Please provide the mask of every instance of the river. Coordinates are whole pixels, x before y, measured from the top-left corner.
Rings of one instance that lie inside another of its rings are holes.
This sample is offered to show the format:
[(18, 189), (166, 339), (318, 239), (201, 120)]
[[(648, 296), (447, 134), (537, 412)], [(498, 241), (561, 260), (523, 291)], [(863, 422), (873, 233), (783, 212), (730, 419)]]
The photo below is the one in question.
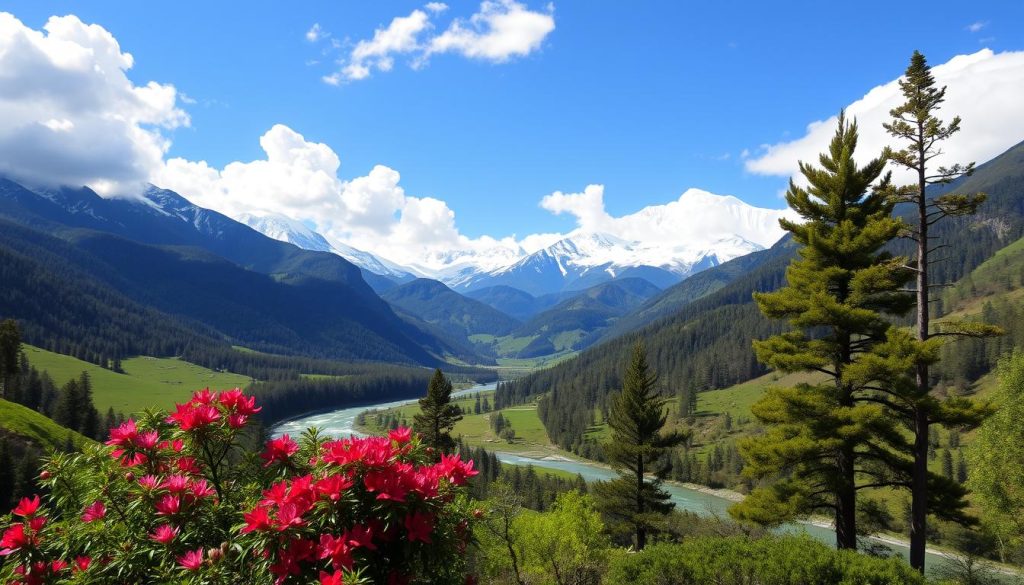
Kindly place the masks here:
[[(385, 409), (413, 403), (414, 399), (366, 405), (341, 409), (324, 413), (308, 415), (278, 424), (271, 430), (275, 437), (284, 434), (297, 437), (307, 428), (316, 427), (329, 436), (344, 437), (351, 435), (362, 436), (356, 429), (355, 421), (359, 414), (370, 409)], [(580, 460), (550, 458), (536, 459), (494, 450), (498, 458), (503, 463), (524, 465), (530, 464), (536, 467), (555, 469), (581, 475), (588, 482), (611, 479), (616, 475), (606, 467)], [(727, 499), (672, 483), (665, 483), (664, 488), (671, 493), (672, 499), (679, 509), (701, 514), (727, 517), (727, 509), (733, 502)], [(779, 530), (789, 532), (804, 532), (828, 544), (835, 544), (835, 532), (829, 528), (801, 523), (786, 526)], [(452, 393), (453, 397), (494, 390), (497, 384), (490, 382)], [(929, 553), (926, 560), (928, 568), (933, 569), (949, 561), (942, 555)], [(908, 553), (908, 548), (885, 541), (884, 546), (905, 557)], [(881, 540), (873, 539), (879, 544), (883, 544)]]

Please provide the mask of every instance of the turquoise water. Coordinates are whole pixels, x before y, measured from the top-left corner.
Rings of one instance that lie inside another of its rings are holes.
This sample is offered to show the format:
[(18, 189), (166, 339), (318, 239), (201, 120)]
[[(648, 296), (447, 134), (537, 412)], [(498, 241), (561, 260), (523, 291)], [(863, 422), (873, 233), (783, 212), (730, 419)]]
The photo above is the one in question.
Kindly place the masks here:
[[(284, 434), (297, 437), (307, 428), (316, 427), (326, 434), (333, 437), (362, 436), (355, 428), (355, 420), (360, 413), (372, 409), (382, 409), (409, 404), (416, 400), (401, 400), (348, 408), (297, 418), (277, 425), (271, 430), (275, 437)], [(526, 465), (559, 470), (581, 475), (588, 482), (606, 480), (615, 477), (615, 473), (608, 469), (585, 461), (553, 458), (537, 459), (496, 451), (497, 458), (504, 463)], [(733, 503), (729, 500), (707, 493), (668, 483), (663, 486), (670, 492), (678, 509), (704, 515), (727, 517), (727, 508)], [(835, 533), (832, 529), (806, 524), (793, 524), (782, 527), (779, 531), (790, 532), (804, 532), (830, 545), (835, 544)], [(453, 393), (453, 397), (496, 389), (496, 383), (477, 386)], [(927, 565), (932, 569), (947, 562), (942, 556), (928, 554)], [(885, 544), (894, 552), (906, 557), (908, 550), (904, 547)]]

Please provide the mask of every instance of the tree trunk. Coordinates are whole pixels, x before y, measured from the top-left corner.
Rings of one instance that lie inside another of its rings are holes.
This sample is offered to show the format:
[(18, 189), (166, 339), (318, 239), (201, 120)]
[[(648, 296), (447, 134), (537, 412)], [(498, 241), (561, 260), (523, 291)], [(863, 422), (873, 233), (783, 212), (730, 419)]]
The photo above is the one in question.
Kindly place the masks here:
[[(920, 405), (915, 408), (914, 430), (915, 434), (914, 461), (912, 476), (912, 498), (910, 542), (910, 565), (923, 574), (925, 570), (925, 553), (927, 534), (928, 470), (927, 466), (929, 425), (928, 413)], [(927, 209), (923, 127), (919, 125), (918, 207), (917, 276), (917, 338), (922, 342), (929, 338), (928, 222)], [(918, 364), (916, 373), (917, 395), (922, 401), (930, 391), (927, 364)]]
[(638, 455), (636, 472), (637, 480), (636, 493), (637, 515), (636, 531), (637, 551), (643, 550), (646, 544), (646, 528), (643, 524), (642, 516), (644, 512), (643, 492), (644, 472), (643, 454)]
[(856, 550), (857, 546), (856, 519), (856, 493), (854, 479), (854, 458), (853, 449), (845, 447), (840, 450), (837, 465), (838, 481), (836, 493), (836, 512), (835, 516), (836, 544), (838, 549), (849, 549)]

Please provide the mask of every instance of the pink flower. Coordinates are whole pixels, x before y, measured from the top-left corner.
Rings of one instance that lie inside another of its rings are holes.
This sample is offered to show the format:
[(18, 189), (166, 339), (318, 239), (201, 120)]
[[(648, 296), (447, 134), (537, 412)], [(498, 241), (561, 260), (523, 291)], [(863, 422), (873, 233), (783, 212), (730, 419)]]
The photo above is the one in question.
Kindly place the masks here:
[(105, 506), (102, 502), (98, 500), (86, 507), (81, 517), (81, 520), (86, 523), (90, 523), (94, 521), (103, 519), (106, 514), (106, 510)]
[(397, 429), (391, 430), (388, 435), (390, 439), (400, 445), (409, 442), (412, 436), (412, 430), (407, 427), (401, 427)]
[(267, 442), (265, 450), (260, 456), (265, 460), (264, 467), (269, 466), (275, 461), (280, 461), (285, 462), (298, 451), (299, 447), (297, 443), (289, 437), (286, 433), (285, 435)]
[(177, 558), (178, 564), (182, 567), (190, 571), (195, 571), (199, 569), (203, 562), (203, 548), (200, 548), (187, 552), (183, 555)]
[(166, 545), (175, 539), (178, 534), (178, 528), (165, 524), (159, 526), (149, 535), (151, 539), (158, 543)]
[(134, 419), (129, 419), (122, 424), (109, 430), (110, 438), (105, 444), (111, 446), (116, 446), (123, 447), (133, 445), (135, 439), (138, 435), (138, 430)]
[(404, 523), (408, 536), (410, 542), (420, 541), (427, 543), (432, 543), (430, 535), (433, 529), (434, 521), (434, 515), (429, 513), (416, 512), (406, 516)]
[(160, 482), (159, 478), (153, 475), (146, 475), (138, 479), (139, 485), (148, 491), (154, 490), (160, 487)]
[(176, 514), (180, 511), (181, 502), (178, 496), (168, 494), (164, 496), (156, 502), (155, 507), (159, 515), (164, 515), (168, 516)]
[(32, 499), (26, 497), (21, 499), (18, 505), (10, 512), (14, 515), (28, 518), (34, 516), (41, 504), (40, 496), (34, 495)]

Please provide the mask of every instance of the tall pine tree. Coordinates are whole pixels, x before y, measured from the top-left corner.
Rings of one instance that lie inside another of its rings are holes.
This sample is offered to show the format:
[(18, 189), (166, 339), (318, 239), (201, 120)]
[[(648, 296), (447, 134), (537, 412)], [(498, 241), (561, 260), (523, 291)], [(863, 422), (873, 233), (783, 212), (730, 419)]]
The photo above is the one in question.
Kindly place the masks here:
[(856, 549), (856, 491), (889, 482), (889, 468), (901, 465), (887, 446), (899, 443), (901, 435), (880, 405), (857, 403), (856, 398), (864, 389), (848, 377), (847, 369), (885, 339), (890, 324), (884, 314), (905, 314), (913, 304), (911, 296), (898, 292), (912, 276), (882, 248), (900, 233), (901, 223), (892, 217), (893, 204), (885, 194), (889, 175), (883, 176), (886, 159), (879, 157), (861, 167), (853, 160), (858, 138), (856, 122), (848, 124), (842, 114), (828, 151), (819, 156), (820, 168), (800, 162), (800, 170), (809, 185), (805, 188), (791, 181), (786, 199), (802, 221), (779, 221), (802, 247), (786, 271), (787, 285), (774, 292), (753, 295), (761, 311), (768, 317), (788, 320), (793, 330), (753, 344), (759, 361), (784, 372), (816, 372), (821, 382), (806, 382), (790, 388), (771, 388), (752, 410), (767, 427), (766, 435), (745, 440), (740, 446), (752, 476), (775, 479), (769, 486), (758, 488), (743, 502), (730, 510), (740, 520), (775, 523), (824, 510), (834, 515), (838, 548)]
[(424, 443), (435, 449), (439, 453), (449, 453), (455, 448), (455, 442), (450, 434), (455, 425), (462, 417), (457, 405), (451, 403), (452, 384), (443, 374), (440, 369), (436, 369), (429, 383), (427, 395), (419, 400), (420, 412), (414, 416), (413, 427), (422, 437)]
[[(924, 56), (915, 50), (903, 79), (899, 83), (905, 102), (890, 112), (891, 121), (882, 125), (891, 135), (906, 144), (901, 150), (888, 149), (886, 153), (890, 160), (912, 172), (916, 183), (893, 190), (893, 201), (911, 204), (915, 210), (915, 220), (908, 228), (908, 236), (917, 243), (914, 267), (916, 278), (916, 339), (924, 346), (916, 348), (905, 342), (901, 344), (907, 352), (918, 355), (909, 368), (914, 383), (891, 384), (901, 391), (892, 399), (892, 408), (904, 417), (914, 436), (912, 451), (913, 464), (911, 485), (910, 562), (913, 567), (924, 573), (929, 500), (938, 500), (942, 505), (941, 511), (962, 510), (965, 492), (950, 482), (943, 482), (928, 471), (929, 433), (932, 424), (972, 427), (980, 423), (987, 411), (962, 398), (943, 400), (932, 394), (929, 369), (937, 360), (937, 348), (929, 339), (950, 335), (984, 336), (996, 333), (993, 328), (958, 326), (936, 333), (930, 330), (930, 290), (936, 286), (929, 277), (934, 238), (928, 234), (931, 226), (947, 217), (973, 214), (985, 199), (983, 194), (948, 194), (929, 199), (927, 192), (928, 185), (945, 184), (974, 172), (974, 162), (931, 169), (931, 162), (941, 154), (941, 144), (960, 130), (960, 119), (957, 115), (946, 125), (936, 115), (945, 99), (946, 87), (938, 88)], [(901, 372), (882, 372), (889, 381)], [(930, 495), (930, 484), (944, 492)]]
[[(612, 432), (611, 440), (603, 447), (608, 460), (619, 473), (619, 477), (611, 481), (599, 483), (594, 487), (599, 509), (622, 526), (627, 527), (634, 533), (636, 548), (641, 551), (646, 544), (648, 533), (659, 525), (663, 517), (673, 509), (669, 494), (661, 488), (661, 481), (671, 469), (668, 456), (672, 448), (684, 442), (687, 436), (681, 432), (661, 433), (667, 419), (666, 398), (657, 393), (657, 375), (650, 370), (644, 346), (639, 340), (633, 348), (631, 359), (624, 375), (622, 392), (614, 399), (608, 417), (608, 424)], [(653, 479), (648, 479), (647, 474), (653, 474)]]

